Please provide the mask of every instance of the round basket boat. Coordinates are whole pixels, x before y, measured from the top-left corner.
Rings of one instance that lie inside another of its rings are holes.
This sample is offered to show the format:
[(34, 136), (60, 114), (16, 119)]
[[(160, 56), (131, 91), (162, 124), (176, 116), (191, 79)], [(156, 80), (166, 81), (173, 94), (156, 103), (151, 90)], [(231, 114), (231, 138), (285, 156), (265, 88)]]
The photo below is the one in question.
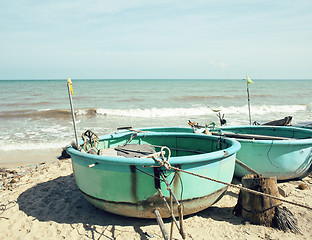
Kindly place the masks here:
[[(240, 149), (240, 144), (235, 140), (203, 135), (202, 134), (162, 132), (133, 133), (125, 132), (100, 137), (95, 154), (79, 151), (70, 146), (66, 149), (72, 160), (74, 176), (77, 186), (88, 201), (97, 207), (109, 212), (125, 216), (144, 218), (155, 218), (154, 209), (158, 209), (162, 217), (170, 217), (169, 212), (160, 194), (160, 190), (166, 198), (170, 197), (164, 178), (169, 185), (174, 194), (184, 206), (184, 215), (192, 214), (207, 208), (220, 199), (227, 189), (225, 185), (194, 176), (189, 174), (160, 167), (158, 162), (148, 157), (125, 157), (128, 153), (124, 146), (135, 145), (147, 147), (157, 153), (164, 146), (171, 150), (171, 156), (168, 162), (173, 166), (197, 174), (228, 183), (232, 180), (234, 172), (236, 152)], [(135, 148), (135, 154), (141, 151)]]
[[(277, 180), (285, 180), (306, 177), (312, 170), (312, 131), (308, 129), (285, 126), (232, 126), (230, 127), (222, 127), (223, 134), (228, 137), (230, 132), (230, 136), (234, 138), (241, 143), (241, 148), (237, 154), (237, 159), (244, 163), (266, 177), (276, 176)], [(249, 172), (238, 165), (235, 165), (235, 176), (242, 177)]]
[[(212, 135), (213, 134), (219, 135), (228, 138), (235, 139), (241, 143), (241, 148), (237, 154), (237, 159), (252, 169), (266, 177), (271, 177), (275, 176), (278, 180), (286, 180), (299, 178), (303, 178), (312, 172), (312, 131), (311, 129), (286, 126), (228, 126), (210, 130)], [(193, 129), (180, 127), (157, 127), (155, 128), (143, 128), (139, 130), (158, 132), (193, 132)], [(250, 173), (250, 172), (236, 163), (234, 175), (240, 177)], [(203, 133), (204, 129), (195, 129), (196, 133)]]

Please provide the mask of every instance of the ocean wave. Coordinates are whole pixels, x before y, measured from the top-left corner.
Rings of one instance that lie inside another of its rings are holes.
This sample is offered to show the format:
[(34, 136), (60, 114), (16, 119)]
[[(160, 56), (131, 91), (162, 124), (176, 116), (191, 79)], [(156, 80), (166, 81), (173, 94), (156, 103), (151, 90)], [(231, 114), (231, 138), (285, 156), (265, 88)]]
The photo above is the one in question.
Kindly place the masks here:
[(176, 97), (172, 97), (171, 100), (178, 101), (186, 101), (201, 100), (218, 99), (238, 99), (243, 98), (239, 95), (222, 96), (216, 96), (208, 95), (200, 96), (194, 95), (196, 96), (184, 96)]
[(306, 108), (308, 109), (306, 110), (312, 112), (312, 102), (308, 104)]
[[(276, 112), (283, 113), (288, 113), (290, 114), (295, 113), (301, 111), (308, 111), (308, 106), (306, 105), (259, 105), (255, 106), (251, 106), (251, 112), (258, 115), (264, 115), (272, 113), (278, 113)], [(225, 113), (232, 114), (246, 114), (248, 110), (247, 104), (246, 106), (240, 107), (224, 107), (226, 108), (221, 107), (220, 110)]]
[(79, 116), (79, 115), (81, 116), (82, 115), (90, 117), (93, 117), (97, 115), (98, 114), (98, 110), (94, 108), (91, 108), (87, 109), (79, 109), (75, 111), (75, 115)]
[(133, 97), (134, 98), (124, 99), (118, 100), (115, 102), (137, 102), (142, 101), (142, 99)]
[(7, 103), (0, 103), (0, 106), (3, 107), (14, 107), (31, 106), (42, 106), (40, 105), (45, 106), (51, 104), (55, 104), (55, 102), (44, 101), (38, 102), (29, 102), (25, 101), (25, 102)]
[[(109, 109), (97, 108), (79, 109), (74, 112), (77, 117), (95, 117), (106, 116), (129, 117), (147, 118), (164, 117), (194, 116), (213, 115), (216, 113), (211, 108), (198, 106), (197, 107), (185, 108), (149, 108), (141, 109), (137, 108), (127, 109)], [(71, 112), (67, 109), (59, 109), (55, 110), (47, 109), (42, 110), (22, 110), (2, 112), (0, 114), (0, 118), (59, 118), (63, 119), (67, 118), (71, 118)], [(306, 111), (311, 112), (311, 104), (307, 105), (265, 105), (251, 106), (251, 110), (253, 114), (264, 115), (272, 113), (291, 114), (301, 111)], [(215, 108), (225, 114), (248, 114), (248, 108), (246, 104), (245, 106), (236, 107), (232, 106), (228, 107), (222, 107)]]
[[(215, 99), (213, 100), (225, 99), (229, 100), (228, 99), (232, 100), (235, 99), (239, 99), (246, 98), (239, 94), (237, 95), (220, 95), (216, 96), (210, 95), (206, 95), (200, 96), (196, 95), (192, 96), (188, 96), (172, 97), (171, 100), (177, 101), (181, 101), (206, 100)], [(274, 95), (266, 94), (256, 94), (251, 96), (253, 97), (251, 98), (265, 98), (274, 97)]]
[[(142, 118), (161, 117), (171, 117), (196, 116), (213, 115), (216, 113), (208, 107), (195, 107), (193, 108), (161, 108), (139, 109), (97, 109), (96, 111), (97, 115), (113, 116), (128, 117), (138, 117)], [(282, 114), (291, 114), (295, 113), (299, 111), (308, 111), (308, 105), (283, 105), (279, 106), (275, 105), (262, 105), (260, 106), (252, 106), (251, 108), (253, 113), (259, 115), (264, 115), (272, 113), (280, 112)], [(247, 105), (239, 107), (220, 107), (216, 109), (221, 112), (227, 114), (248, 114), (248, 109)]]
[(70, 110), (59, 109), (55, 110), (46, 109), (42, 110), (32, 110), (26, 109), (28, 110), (22, 110), (8, 111), (0, 112), (0, 118), (69, 118), (71, 117), (71, 113)]

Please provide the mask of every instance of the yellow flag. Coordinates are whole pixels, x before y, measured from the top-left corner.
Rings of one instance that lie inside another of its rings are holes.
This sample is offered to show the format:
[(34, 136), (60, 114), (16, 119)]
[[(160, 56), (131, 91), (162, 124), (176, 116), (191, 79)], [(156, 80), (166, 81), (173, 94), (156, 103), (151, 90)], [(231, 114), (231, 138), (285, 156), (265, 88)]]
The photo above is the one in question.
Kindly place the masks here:
[(253, 84), (254, 83), (248, 76), (247, 74), (246, 76), (248, 85), (249, 84)]
[(70, 87), (71, 95), (73, 95), (73, 90), (71, 78), (69, 78), (67, 79), (67, 83), (68, 83)]
[(213, 109), (208, 106), (210, 109), (211, 110), (214, 112), (220, 112), (222, 110), (214, 109)]

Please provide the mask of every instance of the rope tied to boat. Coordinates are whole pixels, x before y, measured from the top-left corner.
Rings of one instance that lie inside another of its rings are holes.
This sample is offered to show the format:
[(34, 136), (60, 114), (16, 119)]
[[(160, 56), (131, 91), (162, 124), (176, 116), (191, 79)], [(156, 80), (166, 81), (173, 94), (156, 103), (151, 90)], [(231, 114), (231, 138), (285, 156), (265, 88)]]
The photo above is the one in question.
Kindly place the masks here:
[(226, 186), (235, 188), (248, 192), (258, 195), (271, 198), (274, 199), (294, 205), (305, 208), (311, 210), (312, 210), (312, 207), (311, 207), (301, 204), (291, 201), (277, 197), (273, 196), (272, 195), (260, 192), (250, 189), (237, 185), (236, 185), (222, 181), (205, 176), (190, 172), (185, 170), (170, 166), (170, 169), (177, 171), (183, 172), (191, 175), (195, 176), (212, 181), (226, 185)]
[[(167, 170), (173, 170), (176, 172), (181, 172), (195, 176), (201, 178), (215, 182), (226, 185), (226, 186), (231, 187), (238, 189), (258, 195), (265, 197), (267, 197), (285, 202), (289, 204), (296, 205), (296, 206), (312, 210), (312, 208), (308, 206), (291, 201), (277, 197), (273, 196), (272, 195), (260, 192), (240, 186), (229, 183), (215, 179), (211, 178), (210, 177), (201, 175), (172, 166), (169, 162), (170, 156), (171, 156), (171, 152), (169, 148), (165, 146), (162, 146), (160, 152), (154, 155), (152, 155), (152, 157), (155, 161), (159, 163), (159, 166), (152, 166), (155, 167), (160, 167), (164, 166)], [(168, 149), (168, 156), (166, 160), (165, 156), (165, 152), (164, 149)], [(161, 160), (157, 158), (159, 155), (162, 159)]]
[[(171, 154), (171, 150), (167, 147), (166, 146), (162, 146), (159, 154), (157, 155), (162, 158), (160, 159), (162, 160), (157, 159), (157, 158), (154, 154), (152, 157), (155, 161), (159, 163), (160, 166), (164, 166), (168, 171), (171, 167), (171, 166), (169, 162)], [(168, 153), (167, 160), (165, 156), (166, 151), (165, 150), (169, 151), (168, 152)]]

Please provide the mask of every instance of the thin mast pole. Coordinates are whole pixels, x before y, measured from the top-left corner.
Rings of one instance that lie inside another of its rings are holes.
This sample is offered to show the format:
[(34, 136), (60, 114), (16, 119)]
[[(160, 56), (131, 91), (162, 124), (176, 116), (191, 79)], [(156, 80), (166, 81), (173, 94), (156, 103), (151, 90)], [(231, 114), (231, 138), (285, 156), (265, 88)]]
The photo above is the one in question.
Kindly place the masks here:
[(68, 78), (67, 81), (67, 86), (69, 98), (71, 110), (72, 117), (74, 130), (76, 142), (77, 149), (79, 149), (78, 140), (78, 138), (76, 126), (75, 115), (74, 111), (72, 98), (73, 92), (72, 87), (72, 83), (70, 78)]
[(249, 122), (251, 126), (251, 117), (250, 104), (250, 100), (249, 89), (249, 85), (248, 80), (246, 81), (247, 85), (247, 89), (248, 103), (249, 118)]

